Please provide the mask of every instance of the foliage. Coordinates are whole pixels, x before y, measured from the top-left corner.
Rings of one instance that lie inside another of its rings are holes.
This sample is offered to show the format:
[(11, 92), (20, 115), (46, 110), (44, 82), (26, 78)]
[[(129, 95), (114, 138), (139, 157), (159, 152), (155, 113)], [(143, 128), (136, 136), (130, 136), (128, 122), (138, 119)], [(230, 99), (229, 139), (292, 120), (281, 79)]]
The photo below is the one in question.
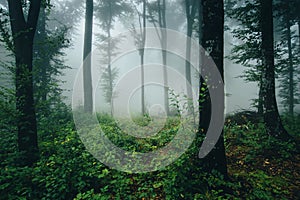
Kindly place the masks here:
[(293, 109), (295, 105), (300, 103), (299, 101), (300, 93), (299, 89), (297, 86), (297, 82), (299, 78), (299, 66), (300, 62), (299, 57), (299, 38), (296, 33), (292, 28), (296, 23), (297, 18), (296, 9), (296, 1), (292, 0), (287, 1), (278, 1), (275, 5), (275, 22), (278, 24), (276, 30), (277, 35), (278, 39), (276, 47), (277, 53), (277, 67), (279, 70), (279, 76), (280, 84), (279, 97), (281, 97), (281, 103), (285, 109), (287, 111), (291, 114), (293, 114)]
[[(59, 43), (66, 40), (68, 34), (67, 29), (61, 29), (53, 32), (47, 32), (45, 43), (51, 51), (51, 55), (46, 55), (51, 61), (52, 70), (48, 77), (53, 79), (47, 83), (47, 88), (40, 87), (39, 91), (43, 89), (51, 90), (56, 88), (55, 92), (49, 93), (48, 101), (41, 101), (43, 110), (38, 116), (38, 134), (40, 154), (40, 159), (31, 167), (19, 166), (20, 154), (17, 147), (16, 101), (14, 88), (0, 87), (0, 180), (0, 199), (6, 200), (23, 199), (32, 199), (83, 200), (92, 199), (96, 200), (119, 199), (195, 199), (299, 199), (299, 174), (300, 158), (297, 146), (299, 140), (300, 116), (283, 116), (283, 121), (287, 129), (297, 140), (291, 143), (279, 141), (268, 135), (256, 112), (243, 111), (227, 117), (225, 128), (225, 136), (229, 174), (229, 179), (225, 179), (221, 174), (214, 170), (210, 174), (204, 170), (207, 164), (204, 160), (197, 159), (199, 148), (204, 136), (197, 135), (197, 138), (186, 152), (173, 163), (160, 171), (136, 174), (121, 172), (105, 166), (88, 152), (80, 139), (72, 118), (71, 108), (65, 105), (59, 95), (60, 91), (55, 80), (64, 66), (60, 56), (59, 50), (69, 45)], [(187, 111), (191, 105), (190, 100), (186, 96), (170, 91), (170, 100), (173, 114), (168, 117), (162, 127), (154, 137), (148, 138), (138, 138), (131, 136), (129, 132), (140, 133), (133, 124), (145, 127), (155, 121), (147, 112), (142, 116), (133, 116), (133, 122), (128, 119), (115, 120), (112, 116), (102, 113), (97, 113), (98, 122), (102, 130), (112, 143), (126, 150), (145, 153), (159, 149), (169, 143), (176, 135), (183, 119), (182, 113)], [(255, 19), (256, 10), (252, 8), (257, 0), (247, 1), (243, 8), (247, 10), (247, 15), (243, 20), (247, 31), (255, 30), (250, 34), (242, 30), (238, 30), (240, 39), (246, 44), (235, 50), (243, 55), (236, 55), (240, 62), (258, 68), (253, 58), (259, 60), (257, 52), (249, 52), (256, 48), (259, 49), (259, 35)], [(10, 49), (9, 42), (10, 36), (4, 31), (8, 31), (7, 21), (0, 19), (1, 42), (7, 42), (6, 48)], [(232, 15), (240, 18), (245, 10), (236, 9)], [(95, 129), (90, 132), (96, 136), (100, 134), (99, 129)], [(111, 152), (106, 152), (107, 159), (114, 159)], [(203, 103), (205, 95), (201, 93), (199, 103)], [(110, 3), (114, 1), (103, 1), (96, 3)], [(206, 89), (205, 85), (200, 88), (203, 93)], [(80, 1), (74, 0), (78, 6)], [(73, 11), (78, 14), (80, 9)], [(1, 8), (1, 14), (6, 12)], [(248, 48), (248, 55), (244, 48)], [(253, 41), (247, 42), (250, 37)], [(259, 78), (252, 74), (254, 79)], [(66, 6), (66, 11), (71, 9)], [(1, 79), (4, 74), (0, 73)], [(40, 73), (38, 68), (36, 74)], [(37, 66), (41, 65), (36, 61)]]
[(259, 49), (261, 45), (261, 32), (259, 22), (259, 15), (260, 17), (259, 8), (259, 2), (256, 0), (239, 2), (239, 5), (233, 4), (233, 0), (226, 1), (228, 7), (230, 5), (230, 9), (226, 9), (226, 13), (228, 24), (231, 21), (238, 25), (233, 26), (231, 29), (233, 36), (237, 41), (234, 46), (229, 57), (229, 59), (233, 60), (236, 64), (241, 64), (247, 68), (242, 76), (247, 81), (253, 81), (257, 82), (260, 81), (261, 61), (262, 57), (261, 53)]
[(262, 34), (260, 24), (260, 10), (259, 8), (260, 4), (258, 0), (244, 1), (226, 0), (225, 3), (226, 11), (225, 9), (226, 23), (228, 28), (232, 34), (234, 39), (233, 48), (232, 48), (229, 56), (226, 56), (235, 63), (243, 66), (246, 68), (243, 73), (243, 74), (239, 76), (248, 82), (257, 82), (259, 86), (259, 94), (257, 99), (254, 99), (253, 105), (257, 107), (259, 112), (262, 112), (262, 70), (263, 72), (262, 63), (262, 53), (260, 49), (262, 42)]
[(278, 198), (283, 199), (290, 199), (292, 195), (296, 195), (295, 189), (296, 185), (290, 183), (290, 179), (294, 179), (295, 174), (294, 167), (299, 164), (299, 153), (296, 148), (296, 142), (292, 143), (283, 142), (268, 136), (262, 123), (253, 124), (249, 122), (245, 124), (226, 126), (225, 131), (227, 135), (226, 140), (226, 145), (229, 169), (229, 173), (235, 181), (239, 181), (240, 188), (238, 194), (240, 198), (255, 199), (274, 199)]
[[(230, 30), (235, 40), (233, 44), (234, 45), (228, 58), (234, 61), (235, 63), (243, 65), (246, 69), (240, 77), (244, 78), (244, 80), (252, 82), (258, 82), (260, 87), (262, 83), (262, 79), (261, 75), (262, 71), (262, 66), (261, 37), (260, 18), (259, 2), (258, 0), (244, 1), (226, 0), (226, 15), (227, 27), (230, 27)], [(290, 77), (289, 60), (287, 44), (287, 39), (286, 22), (287, 14), (286, 9), (287, 1), (277, 1), (274, 3), (273, 10), (275, 11), (274, 22), (276, 26), (275, 33), (276, 44), (275, 53), (276, 68), (275, 66), (276, 75), (280, 81), (279, 83), (280, 91), (279, 95), (282, 99), (282, 104), (285, 108), (289, 106), (290, 90)], [(299, 54), (297, 40), (293, 31), (291, 37), (293, 55), (292, 60), (294, 68), (294, 82), (293, 86), (295, 99), (294, 104), (298, 103), (299, 90), (298, 92), (296, 85), (298, 75), (297, 71), (298, 71), (299, 60), (297, 55)], [(296, 23), (296, 1), (291, 0), (289, 2), (291, 9), (288, 13), (290, 17), (291, 26)], [(260, 99), (258, 100), (254, 100), (254, 105), (259, 104)]]
[[(293, 187), (289, 188), (287, 181), (293, 179), (292, 171), (286, 171), (280, 163), (289, 164), (295, 159), (294, 145), (283, 143), (273, 140), (264, 134), (264, 129), (262, 125), (247, 124), (233, 125), (226, 129), (227, 137), (225, 138), (228, 151), (229, 169), (232, 181), (225, 180), (217, 173), (208, 174), (203, 172), (198, 173), (202, 166), (192, 161), (199, 150), (195, 142), (187, 152), (172, 164), (163, 170), (149, 173), (135, 174), (121, 172), (107, 168), (88, 153), (76, 133), (70, 112), (68, 107), (61, 105), (54, 108), (49, 116), (40, 121), (39, 141), (41, 154), (41, 160), (32, 168), (18, 166), (16, 162), (17, 157), (15, 132), (10, 122), (14, 120), (7, 118), (5, 112), (1, 117), (3, 125), (7, 124), (6, 129), (1, 128), (1, 166), (0, 181), (0, 199), (93, 199), (97, 200), (112, 199), (217, 199), (234, 199), (247, 197), (247, 199), (270, 199), (274, 197), (287, 198), (293, 194)], [(124, 135), (117, 125), (115, 120), (107, 114), (99, 114), (98, 119), (101, 126), (112, 142), (128, 150), (146, 152), (164, 146), (176, 134), (179, 118), (173, 117), (169, 118), (165, 126), (155, 139), (136, 140), (136, 138)], [(11, 109), (2, 99), (2, 105), (6, 107), (7, 113), (13, 113), (13, 105)], [(289, 166), (286, 170), (291, 170), (293, 166)], [(280, 178), (283, 173), (285, 178)], [(141, 123), (144, 119), (138, 119)]]
[[(63, 28), (52, 30), (48, 30), (44, 33), (37, 34), (35, 42), (34, 56), (33, 60), (34, 64), (33, 70), (35, 99), (37, 106), (37, 110), (41, 111), (46, 108), (50, 105), (54, 104), (60, 101), (61, 93), (62, 93), (61, 84), (63, 83), (60, 78), (63, 76), (63, 71), (69, 67), (64, 64), (63, 58), (65, 55), (62, 51), (70, 46), (69, 40), (67, 35), (70, 30), (66, 27), (61, 27)], [(39, 30), (40, 26), (44, 26), (39, 24), (37, 32)], [(43, 22), (38, 23), (48, 23), (48, 21)], [(46, 24), (43, 25), (46, 26)]]

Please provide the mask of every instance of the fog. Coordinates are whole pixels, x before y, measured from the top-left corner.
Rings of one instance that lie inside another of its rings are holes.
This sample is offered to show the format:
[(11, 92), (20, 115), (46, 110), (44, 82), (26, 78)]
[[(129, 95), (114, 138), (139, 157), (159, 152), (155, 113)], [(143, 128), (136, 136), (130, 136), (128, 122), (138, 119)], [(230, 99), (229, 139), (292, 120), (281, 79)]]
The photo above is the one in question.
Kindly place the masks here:
[[(67, 1), (70, 5), (64, 9), (69, 12), (76, 13), (76, 18), (71, 20), (76, 21), (69, 32), (71, 47), (64, 49), (65, 56), (63, 58), (66, 65), (71, 68), (63, 70), (64, 75), (61, 78), (63, 82), (60, 86), (64, 89), (63, 94), (66, 98), (65, 101), (69, 104), (71, 104), (75, 78), (79, 72), (80, 67), (82, 66), (84, 25), (84, 7), (72, 6), (72, 1)], [(258, 95), (258, 87), (257, 83), (250, 82), (246, 82), (240, 77), (245, 69), (245, 67), (234, 63), (230, 60), (225, 58), (224, 63), (225, 93), (226, 91), (225, 104), (225, 113), (230, 113), (244, 109), (254, 109), (251, 104)], [(185, 34), (186, 30), (185, 14), (183, 8), (178, 3), (174, 3), (167, 6), (167, 27), (171, 29), (179, 31)], [(148, 81), (157, 82), (162, 83), (162, 71), (159, 71), (159, 66), (149, 67), (148, 65), (161, 63), (161, 55), (158, 51), (148, 50), (145, 54), (145, 63), (146, 67), (145, 76)], [(114, 66), (119, 69), (119, 76), (117, 82), (131, 70), (139, 66), (139, 61), (138, 50), (132, 52), (116, 62)], [(161, 86), (155, 85), (148, 85), (146, 88), (146, 102), (147, 106), (163, 104), (163, 91)], [(127, 18), (115, 21), (112, 31), (112, 37), (116, 36), (121, 33), (128, 32), (131, 23), (138, 27), (137, 17), (132, 21), (126, 22)], [(56, 8), (61, 12), (64, 8), (61, 6), (53, 6), (54, 10), (49, 18), (50, 20), (48, 26), (55, 30), (63, 23), (68, 23), (71, 19), (62, 17), (63, 15), (58, 16)], [(175, 59), (172, 55), (168, 55), (168, 64), (184, 75), (184, 60), (180, 59)], [(94, 16), (93, 37), (93, 49), (95, 50), (99, 44), (99, 40), (98, 35), (104, 33), (99, 26), (99, 22)], [(232, 44), (234, 39), (229, 30), (224, 33), (225, 46), (224, 50), (225, 56), (230, 55)], [(140, 107), (140, 91), (136, 90), (132, 95), (131, 103), (131, 107), (136, 108)], [(97, 88), (97, 95), (94, 97), (99, 99), (96, 102), (100, 104), (107, 105), (104, 101), (103, 94), (99, 83), (93, 87)], [(2, 45), (0, 56), (1, 56), (2, 66), (12, 60), (8, 56), (7, 52)], [(116, 92), (116, 104), (122, 104), (122, 89), (118, 88)], [(13, 85), (10, 79), (1, 78), (1, 86)], [(138, 82), (141, 78), (137, 76), (140, 72), (135, 73), (136, 79), (132, 75), (126, 84), (130, 86), (130, 80)], [(193, 77), (193, 88), (197, 91), (198, 81), (195, 74)], [(185, 85), (183, 80), (178, 86), (178, 90), (185, 92)], [(101, 64), (99, 64), (99, 71), (95, 70), (93, 75), (100, 75), (101, 71), (100, 68)], [(282, 110), (281, 100), (279, 97), (277, 101), (280, 110)], [(296, 113), (300, 109), (298, 104), (295, 109)], [(154, 27), (151, 23), (147, 22), (147, 26)], [(292, 27), (292, 31), (298, 31), (296, 27)], [(100, 110), (108, 110), (107, 106), (104, 108)], [(81, 4), (77, 0), (75, 4)], [(173, 75), (170, 74), (170, 81)], [(100, 109), (101, 106), (95, 105)], [(170, 10), (168, 6), (172, 6)], [(124, 86), (125, 82), (121, 82)], [(278, 87), (276, 91), (278, 94)]]
[[(256, 83), (252, 83), (246, 82), (240, 77), (245, 69), (243, 66), (235, 64), (228, 59), (224, 59), (224, 68), (225, 88), (226, 96), (225, 100), (226, 104), (225, 108), (225, 112), (229, 113), (244, 109), (252, 109), (251, 104), (253, 99), (257, 98), (258, 88)], [(77, 73), (82, 64), (82, 57), (84, 25), (84, 20), (83, 18), (77, 26), (72, 40), (75, 44), (73, 46), (65, 51), (66, 55), (66, 62), (68, 66), (71, 66), (71, 69), (64, 70), (66, 75), (62, 80), (67, 81), (63, 84), (63, 88), (66, 90), (64, 94), (68, 97), (66, 102), (71, 102), (73, 85)], [(224, 50), (226, 55), (230, 54), (232, 40), (232, 36), (229, 32), (225, 32), (225, 48)], [(128, 54), (129, 57), (126, 63), (128, 68), (139, 65), (139, 58), (135, 57), (136, 58), (130, 57)], [(128, 31), (119, 23), (119, 25), (116, 25), (112, 35), (117, 35), (120, 33)], [(94, 22), (94, 35), (101, 31), (96, 25), (97, 22)], [(148, 98), (149, 104), (158, 103), (156, 98)], [(157, 95), (161, 103), (163, 102), (162, 91), (159, 91)], [(150, 73), (145, 73), (148, 79), (151, 79), (157, 75), (152, 73), (152, 78)], [(136, 99), (136, 105), (140, 105), (137, 96), (139, 96), (139, 92), (134, 95), (134, 99)], [(184, 73), (184, 62), (182, 61), (181, 65), (182, 73)], [(96, 48), (95, 42), (92, 49)], [(148, 90), (148, 93), (152, 94), (154, 93)], [(122, 72), (122, 67), (127, 67), (123, 65), (120, 69)], [(158, 53), (158, 59), (161, 57)], [(168, 63), (172, 66), (175, 64)], [(184, 88), (185, 84), (180, 87)], [(99, 102), (103, 102), (103, 98), (102, 100)]]

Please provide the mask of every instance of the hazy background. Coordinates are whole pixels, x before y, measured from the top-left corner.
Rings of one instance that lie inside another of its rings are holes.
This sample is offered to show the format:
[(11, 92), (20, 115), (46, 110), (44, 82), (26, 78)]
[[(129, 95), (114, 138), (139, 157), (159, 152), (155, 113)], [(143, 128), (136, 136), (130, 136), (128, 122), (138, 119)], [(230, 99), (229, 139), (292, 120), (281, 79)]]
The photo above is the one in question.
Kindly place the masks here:
[[(256, 83), (246, 83), (243, 79), (238, 77), (243, 73), (244, 67), (240, 65), (234, 64), (231, 60), (225, 59), (224, 65), (225, 71), (225, 80), (226, 104), (225, 108), (227, 113), (233, 112), (242, 109), (250, 109), (252, 101), (251, 100), (257, 97), (258, 88)], [(82, 63), (83, 36), (84, 32), (84, 18), (78, 24), (75, 31), (76, 33), (72, 39), (74, 45), (70, 48), (65, 51), (66, 55), (66, 64), (72, 68), (65, 70), (66, 76), (62, 78), (66, 81), (63, 85), (63, 88), (67, 90), (64, 94), (68, 97), (66, 101), (71, 102), (71, 95), (75, 78), (78, 71)], [(225, 32), (225, 53), (227, 56), (230, 52), (232, 40), (232, 36), (229, 32)], [(128, 31), (121, 24), (116, 26), (113, 32), (113, 36), (123, 32)], [(135, 65), (139, 61), (137, 57), (136, 60), (127, 62), (127, 64)], [(96, 26), (94, 26), (94, 34), (100, 32), (99, 28)], [(184, 71), (184, 62), (182, 68)], [(144, 75), (149, 77), (149, 74)], [(94, 49), (96, 48), (94, 44)], [(182, 86), (185, 87), (185, 85)]]
[[(257, 98), (258, 91), (258, 87), (256, 83), (246, 82), (241, 78), (237, 77), (242, 74), (245, 69), (243, 66), (235, 64), (228, 59), (224, 60), (226, 103), (225, 112), (229, 113), (243, 109), (255, 109), (251, 107), (252, 99)], [(66, 65), (71, 68), (63, 71), (65, 75), (61, 78), (64, 82), (61, 87), (65, 90), (63, 94), (68, 98), (64, 99), (67, 103), (71, 103), (73, 86), (76, 75), (82, 63), (83, 51), (84, 17), (84, 10), (81, 6), (80, 10), (81, 14), (78, 15), (78, 21), (72, 29), (70, 34), (71, 38), (70, 42), (72, 46), (64, 50), (65, 55), (64, 57)], [(185, 33), (186, 31), (186, 22), (185, 13), (182, 7), (176, 3), (167, 5), (167, 27)], [(115, 21), (114, 28), (112, 31), (112, 36), (115, 36), (120, 33), (129, 31), (128, 27), (119, 21)], [(232, 47), (233, 39), (231, 34), (228, 30), (224, 35), (225, 43), (225, 55), (229, 55)], [(96, 34), (103, 33), (99, 27), (99, 22), (94, 17), (94, 22), (93, 31), (94, 35), (93, 40), (93, 49), (99, 41), (96, 42)], [(0, 57), (2, 64), (12, 59), (11, 57), (7, 57), (8, 53), (3, 46), (0, 46)], [(121, 67), (127, 67), (139, 62), (139, 57), (128, 58)], [(50, 17), (53, 19), (49, 26), (56, 26), (60, 20), (68, 22), (68, 19), (56, 16), (54, 14)], [(148, 99), (147, 103), (151, 104), (158, 99), (163, 103), (162, 90), (159, 89), (155, 91), (160, 91), (155, 94), (156, 98)], [(9, 85), (13, 86), (13, 83), (11, 79), (2, 79), (0, 82), (1, 86)], [(175, 65), (182, 68), (182, 72), (184, 73), (184, 62), (179, 62)], [(283, 109), (280, 103), (281, 99), (277, 98), (277, 102), (281, 111)], [(300, 107), (298, 104), (294, 111), (299, 113)], [(146, 95), (153, 92), (155, 89), (146, 91)], [(144, 75), (151, 79), (150, 74), (149, 73)], [(122, 76), (122, 69), (120, 69), (119, 77)], [(65, 12), (70, 12), (70, 8), (66, 8)], [(292, 27), (293, 30), (297, 31), (297, 27)], [(2, 73), (5, 73), (5, 70), (1, 69)], [(148, 26), (153, 26), (149, 23), (147, 23)], [(138, 98), (138, 93), (134, 95)], [(129, 23), (138, 23), (133, 21)], [(154, 77), (157, 75), (152, 73)], [(174, 1), (166, 1), (169, 2), (176, 2)], [(147, 60), (147, 54), (145, 54), (146, 58)], [(137, 103), (137, 106), (139, 103), (139, 99)], [(169, 64), (173, 64), (170, 61)], [(65, 9), (65, 8), (58, 8), (61, 9)]]

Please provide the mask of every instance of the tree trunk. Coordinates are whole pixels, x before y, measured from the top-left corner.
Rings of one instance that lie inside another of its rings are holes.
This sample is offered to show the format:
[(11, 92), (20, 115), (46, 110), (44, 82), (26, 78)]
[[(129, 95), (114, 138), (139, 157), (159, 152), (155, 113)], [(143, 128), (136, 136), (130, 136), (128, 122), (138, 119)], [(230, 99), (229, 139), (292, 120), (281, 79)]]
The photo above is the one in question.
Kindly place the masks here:
[(92, 42), (92, 38), (93, 18), (93, 0), (86, 0), (85, 21), (85, 28), (84, 41), (84, 45), (83, 62), (84, 60), (83, 73), (84, 103), (84, 111), (88, 113), (92, 113), (93, 111), (93, 101), (92, 86), (91, 65), (91, 58)]
[(142, 36), (142, 46), (140, 58), (141, 60), (141, 94), (141, 99), (142, 115), (144, 116), (146, 114), (145, 105), (145, 91), (144, 82), (145, 84), (144, 77), (144, 52), (146, 37), (146, 0), (143, 0), (143, 19)]
[[(214, 61), (220, 72), (224, 81), (224, 69), (223, 64), (224, 52), (224, 8), (223, 1), (215, 0), (202, 0), (203, 17), (202, 36), (202, 43), (203, 47), (207, 50), (208, 48), (212, 49), (210, 55)], [(214, 169), (220, 173), (226, 178), (228, 177), (227, 172), (227, 163), (226, 159), (224, 142), (223, 131), (222, 131), (221, 135), (216, 144), (214, 148), (207, 156), (204, 160), (204, 163), (207, 163), (206, 170), (210, 172)], [(210, 121), (211, 110), (211, 106), (209, 94), (207, 94), (204, 101), (200, 116), (200, 134), (205, 135), (207, 131)], [(224, 109), (219, 111), (224, 114)], [(224, 105), (222, 107), (224, 108)]]
[(283, 127), (281, 119), (279, 115), (276, 99), (275, 92), (275, 76), (274, 55), (274, 51), (273, 44), (274, 40), (273, 31), (273, 17), (272, 4), (272, 0), (260, 0), (261, 8), (261, 20), (262, 42), (262, 46), (263, 68), (264, 66), (263, 73), (263, 86), (264, 108), (264, 119), (266, 127), (268, 134), (274, 137), (279, 139), (286, 140), (291, 139), (287, 132)]
[[(188, 100), (189, 102), (193, 102), (192, 88), (191, 73), (191, 66), (189, 61), (191, 56), (191, 39), (193, 31), (193, 26), (195, 17), (196, 9), (196, 0), (192, 0), (192, 4), (190, 1), (191, 0), (185, 0), (186, 11), (187, 25), (187, 30), (186, 49), (186, 55), (185, 68), (186, 82), (187, 94)], [(194, 112), (193, 111), (193, 107), (189, 106), (188, 108), (190, 113)], [(189, 103), (187, 104), (190, 105)]]
[(294, 75), (293, 60), (292, 49), (291, 32), (290, 27), (291, 29), (289, 14), (289, 5), (287, 5), (288, 9), (287, 14), (286, 24), (287, 32), (288, 53), (288, 57), (289, 63), (288, 61), (289, 67), (289, 102), (288, 100), (289, 106), (289, 114), (292, 118), (294, 115)]
[(160, 0), (159, 1), (159, 18), (160, 26), (162, 29), (163, 27), (161, 40), (162, 44), (162, 50), (163, 70), (164, 88), (164, 101), (167, 117), (170, 113), (169, 104), (169, 92), (168, 83), (167, 64), (167, 53), (166, 49), (167, 45), (166, 43), (167, 41), (166, 22), (166, 0), (162, 0), (162, 7), (160, 7), (161, 5)]
[(13, 38), (16, 67), (16, 107), (18, 114), (17, 118), (18, 138), (18, 148), (21, 153), (21, 157), (20, 164), (30, 166), (39, 159), (39, 154), (37, 136), (37, 128), (35, 108), (33, 93), (33, 77), (32, 73), (33, 45), (33, 41), (40, 9), (41, 0), (38, 0), (30, 3), (27, 21), (25, 21), (21, 0), (8, 0), (10, 20), (11, 22), (11, 27)]
[(111, 109), (111, 116), (113, 116), (114, 105), (113, 104), (113, 80), (112, 76), (111, 61), (111, 33), (112, 15), (112, 10), (111, 1), (109, 1), (109, 21), (107, 29), (108, 43), (108, 47), (107, 51), (108, 55), (108, 69), (109, 79), (109, 83), (111, 98), (111, 103), (110, 101)]

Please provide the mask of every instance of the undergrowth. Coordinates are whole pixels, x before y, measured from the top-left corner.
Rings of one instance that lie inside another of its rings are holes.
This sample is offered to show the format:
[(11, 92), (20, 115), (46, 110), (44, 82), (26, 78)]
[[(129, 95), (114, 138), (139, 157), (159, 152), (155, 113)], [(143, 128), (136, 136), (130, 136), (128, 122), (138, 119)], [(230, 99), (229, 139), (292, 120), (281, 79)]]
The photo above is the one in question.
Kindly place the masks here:
[[(18, 156), (16, 145), (16, 130), (13, 121), (13, 113), (8, 114), (9, 110), (3, 111), (0, 117), (1, 121), (0, 162), (1, 169), (0, 176), (0, 199), (51, 199), (101, 200), (114, 199), (188, 199), (299, 199), (300, 157), (293, 143), (285, 143), (275, 140), (267, 135), (262, 124), (249, 122), (242, 124), (227, 123), (225, 127), (225, 141), (227, 153), (229, 180), (225, 180), (217, 172), (207, 173), (202, 170), (201, 165), (194, 164), (199, 148), (195, 144), (191, 145), (190, 149), (172, 164), (159, 171), (138, 174), (121, 172), (107, 167), (93, 157), (85, 148), (76, 131), (69, 108), (61, 105), (52, 110), (50, 115), (39, 120), (39, 144), (41, 159), (31, 168), (17, 166)], [(162, 147), (172, 139), (180, 124), (176, 117), (168, 119), (166, 124), (157, 136), (153, 139), (135, 140), (130, 136), (123, 133), (112, 118), (107, 115), (97, 115), (102, 129), (106, 130), (107, 135), (113, 141), (129, 150), (147, 152)], [(300, 136), (293, 127), (293, 136)], [(144, 123), (142, 119), (135, 119), (137, 123)]]

